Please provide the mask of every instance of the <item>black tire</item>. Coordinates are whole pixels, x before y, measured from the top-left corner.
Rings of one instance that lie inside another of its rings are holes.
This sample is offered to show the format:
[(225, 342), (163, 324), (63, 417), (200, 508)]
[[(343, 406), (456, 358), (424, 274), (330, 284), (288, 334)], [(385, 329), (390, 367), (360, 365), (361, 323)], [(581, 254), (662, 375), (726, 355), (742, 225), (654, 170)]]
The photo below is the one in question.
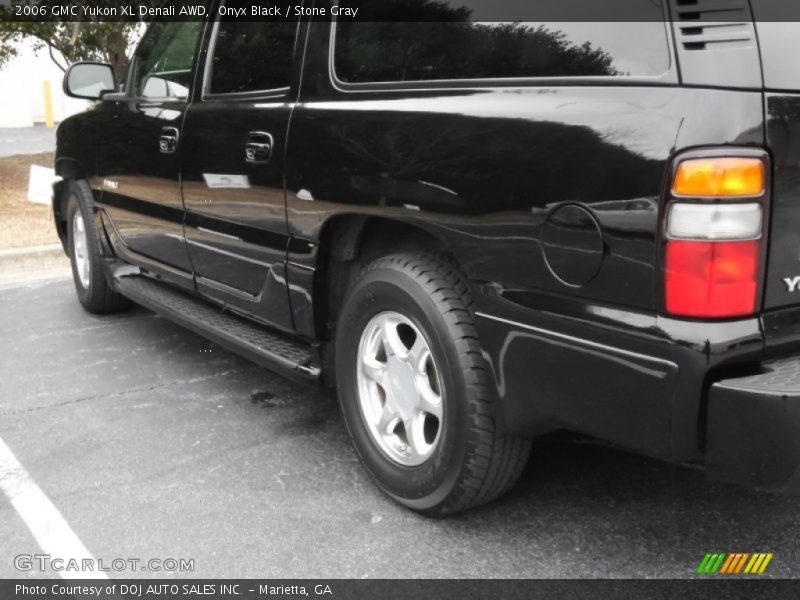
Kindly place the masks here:
[[(95, 225), (92, 193), (85, 181), (69, 182), (67, 189), (66, 206), (68, 241), (68, 252), (72, 267), (73, 278), (78, 299), (86, 311), (95, 314), (103, 314), (119, 312), (129, 308), (130, 302), (111, 288), (104, 274), (99, 233)], [(79, 212), (82, 217), (85, 231), (86, 244), (85, 249), (89, 264), (88, 282), (85, 286), (82, 282), (76, 258), (75, 233), (75, 215)]]
[[(341, 407), (347, 427), (361, 461), (383, 491), (402, 505), (427, 515), (446, 515), (484, 504), (500, 496), (514, 485), (526, 464), (531, 448), (531, 441), (503, 434), (497, 427), (494, 386), (481, 351), (471, 312), (472, 301), (466, 281), (453, 261), (444, 256), (423, 254), (399, 254), (381, 258), (370, 264), (346, 296), (337, 326), (336, 341), (336, 378)], [(440, 437), (429, 458), (419, 466), (405, 466), (390, 458), (373, 439), (359, 405), (357, 373), (358, 349), (362, 333), (374, 316), (386, 311), (396, 312), (406, 317), (422, 332), (439, 367), (443, 402)]]

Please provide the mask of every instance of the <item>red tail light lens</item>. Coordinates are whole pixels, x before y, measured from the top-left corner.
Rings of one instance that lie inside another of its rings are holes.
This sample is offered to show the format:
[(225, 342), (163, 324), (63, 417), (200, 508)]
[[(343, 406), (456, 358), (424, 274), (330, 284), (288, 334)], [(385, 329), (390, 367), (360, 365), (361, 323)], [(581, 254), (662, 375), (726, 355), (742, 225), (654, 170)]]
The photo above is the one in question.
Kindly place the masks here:
[(690, 317), (734, 317), (751, 315), (755, 312), (758, 280), (760, 245), (757, 240), (723, 242), (671, 240), (666, 245), (666, 309), (671, 314)]

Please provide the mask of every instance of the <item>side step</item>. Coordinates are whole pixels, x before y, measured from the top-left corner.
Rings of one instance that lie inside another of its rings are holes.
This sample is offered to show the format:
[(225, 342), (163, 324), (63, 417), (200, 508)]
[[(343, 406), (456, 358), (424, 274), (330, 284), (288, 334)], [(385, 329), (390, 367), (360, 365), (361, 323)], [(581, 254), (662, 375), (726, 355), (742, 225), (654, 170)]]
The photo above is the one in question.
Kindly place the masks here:
[(135, 302), (206, 338), (242, 356), (279, 374), (303, 383), (314, 383), (320, 379), (320, 367), (314, 364), (314, 355), (310, 346), (294, 340), (284, 335), (225, 311), (220, 308), (156, 280), (142, 275), (115, 276), (115, 286), (118, 292)]

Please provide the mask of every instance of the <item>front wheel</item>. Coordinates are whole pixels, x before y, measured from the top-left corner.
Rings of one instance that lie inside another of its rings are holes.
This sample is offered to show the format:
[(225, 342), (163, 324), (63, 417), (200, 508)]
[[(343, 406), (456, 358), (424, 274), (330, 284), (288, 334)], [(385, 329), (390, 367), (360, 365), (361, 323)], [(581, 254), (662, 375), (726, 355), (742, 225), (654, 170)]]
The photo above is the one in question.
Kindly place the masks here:
[(425, 514), (444, 515), (487, 503), (507, 491), (517, 481), (530, 453), (530, 442), (498, 431), (491, 380), (478, 341), (470, 309), (472, 302), (466, 282), (454, 262), (438, 255), (406, 254), (384, 257), (371, 264), (347, 295), (337, 326), (336, 343), (336, 378), (343, 416), (359, 456), (381, 489), (401, 504)]
[(129, 301), (113, 290), (106, 280), (103, 270), (99, 234), (95, 225), (91, 191), (85, 182), (70, 182), (67, 192), (67, 220), (69, 254), (77, 297), (84, 308), (89, 312), (97, 314), (116, 312), (126, 309), (129, 305)]

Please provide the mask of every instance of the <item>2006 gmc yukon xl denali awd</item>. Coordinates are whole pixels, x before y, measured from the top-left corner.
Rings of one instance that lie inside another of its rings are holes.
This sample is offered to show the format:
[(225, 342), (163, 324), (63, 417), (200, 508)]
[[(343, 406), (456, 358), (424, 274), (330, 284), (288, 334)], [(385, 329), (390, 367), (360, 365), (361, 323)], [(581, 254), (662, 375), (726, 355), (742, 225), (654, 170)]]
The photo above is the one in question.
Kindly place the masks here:
[[(119, 86), (106, 64), (74, 64), (64, 81), (70, 95), (98, 99), (90, 109), (61, 123), (57, 138), (56, 226), (72, 262), (78, 299), (90, 313), (120, 311), (130, 299), (289, 377), (336, 386), (347, 428), (362, 462), (380, 488), (403, 505), (428, 514), (446, 514), (490, 501), (512, 487), (526, 462), (532, 437), (558, 429), (580, 432), (669, 461), (703, 463), (712, 477), (762, 488), (785, 489), (796, 485), (800, 446), (800, 83), (797, 24), (759, 22), (759, 0), (731, 0), (722, 11), (699, 0), (621, 1), (642, 11), (633, 23), (493, 21), (492, 12), (503, 2), (384, 2), (359, 2), (359, 20), (278, 20), (258, 23), (232, 18), (151, 24)], [(416, 22), (401, 22), (413, 4)]]

